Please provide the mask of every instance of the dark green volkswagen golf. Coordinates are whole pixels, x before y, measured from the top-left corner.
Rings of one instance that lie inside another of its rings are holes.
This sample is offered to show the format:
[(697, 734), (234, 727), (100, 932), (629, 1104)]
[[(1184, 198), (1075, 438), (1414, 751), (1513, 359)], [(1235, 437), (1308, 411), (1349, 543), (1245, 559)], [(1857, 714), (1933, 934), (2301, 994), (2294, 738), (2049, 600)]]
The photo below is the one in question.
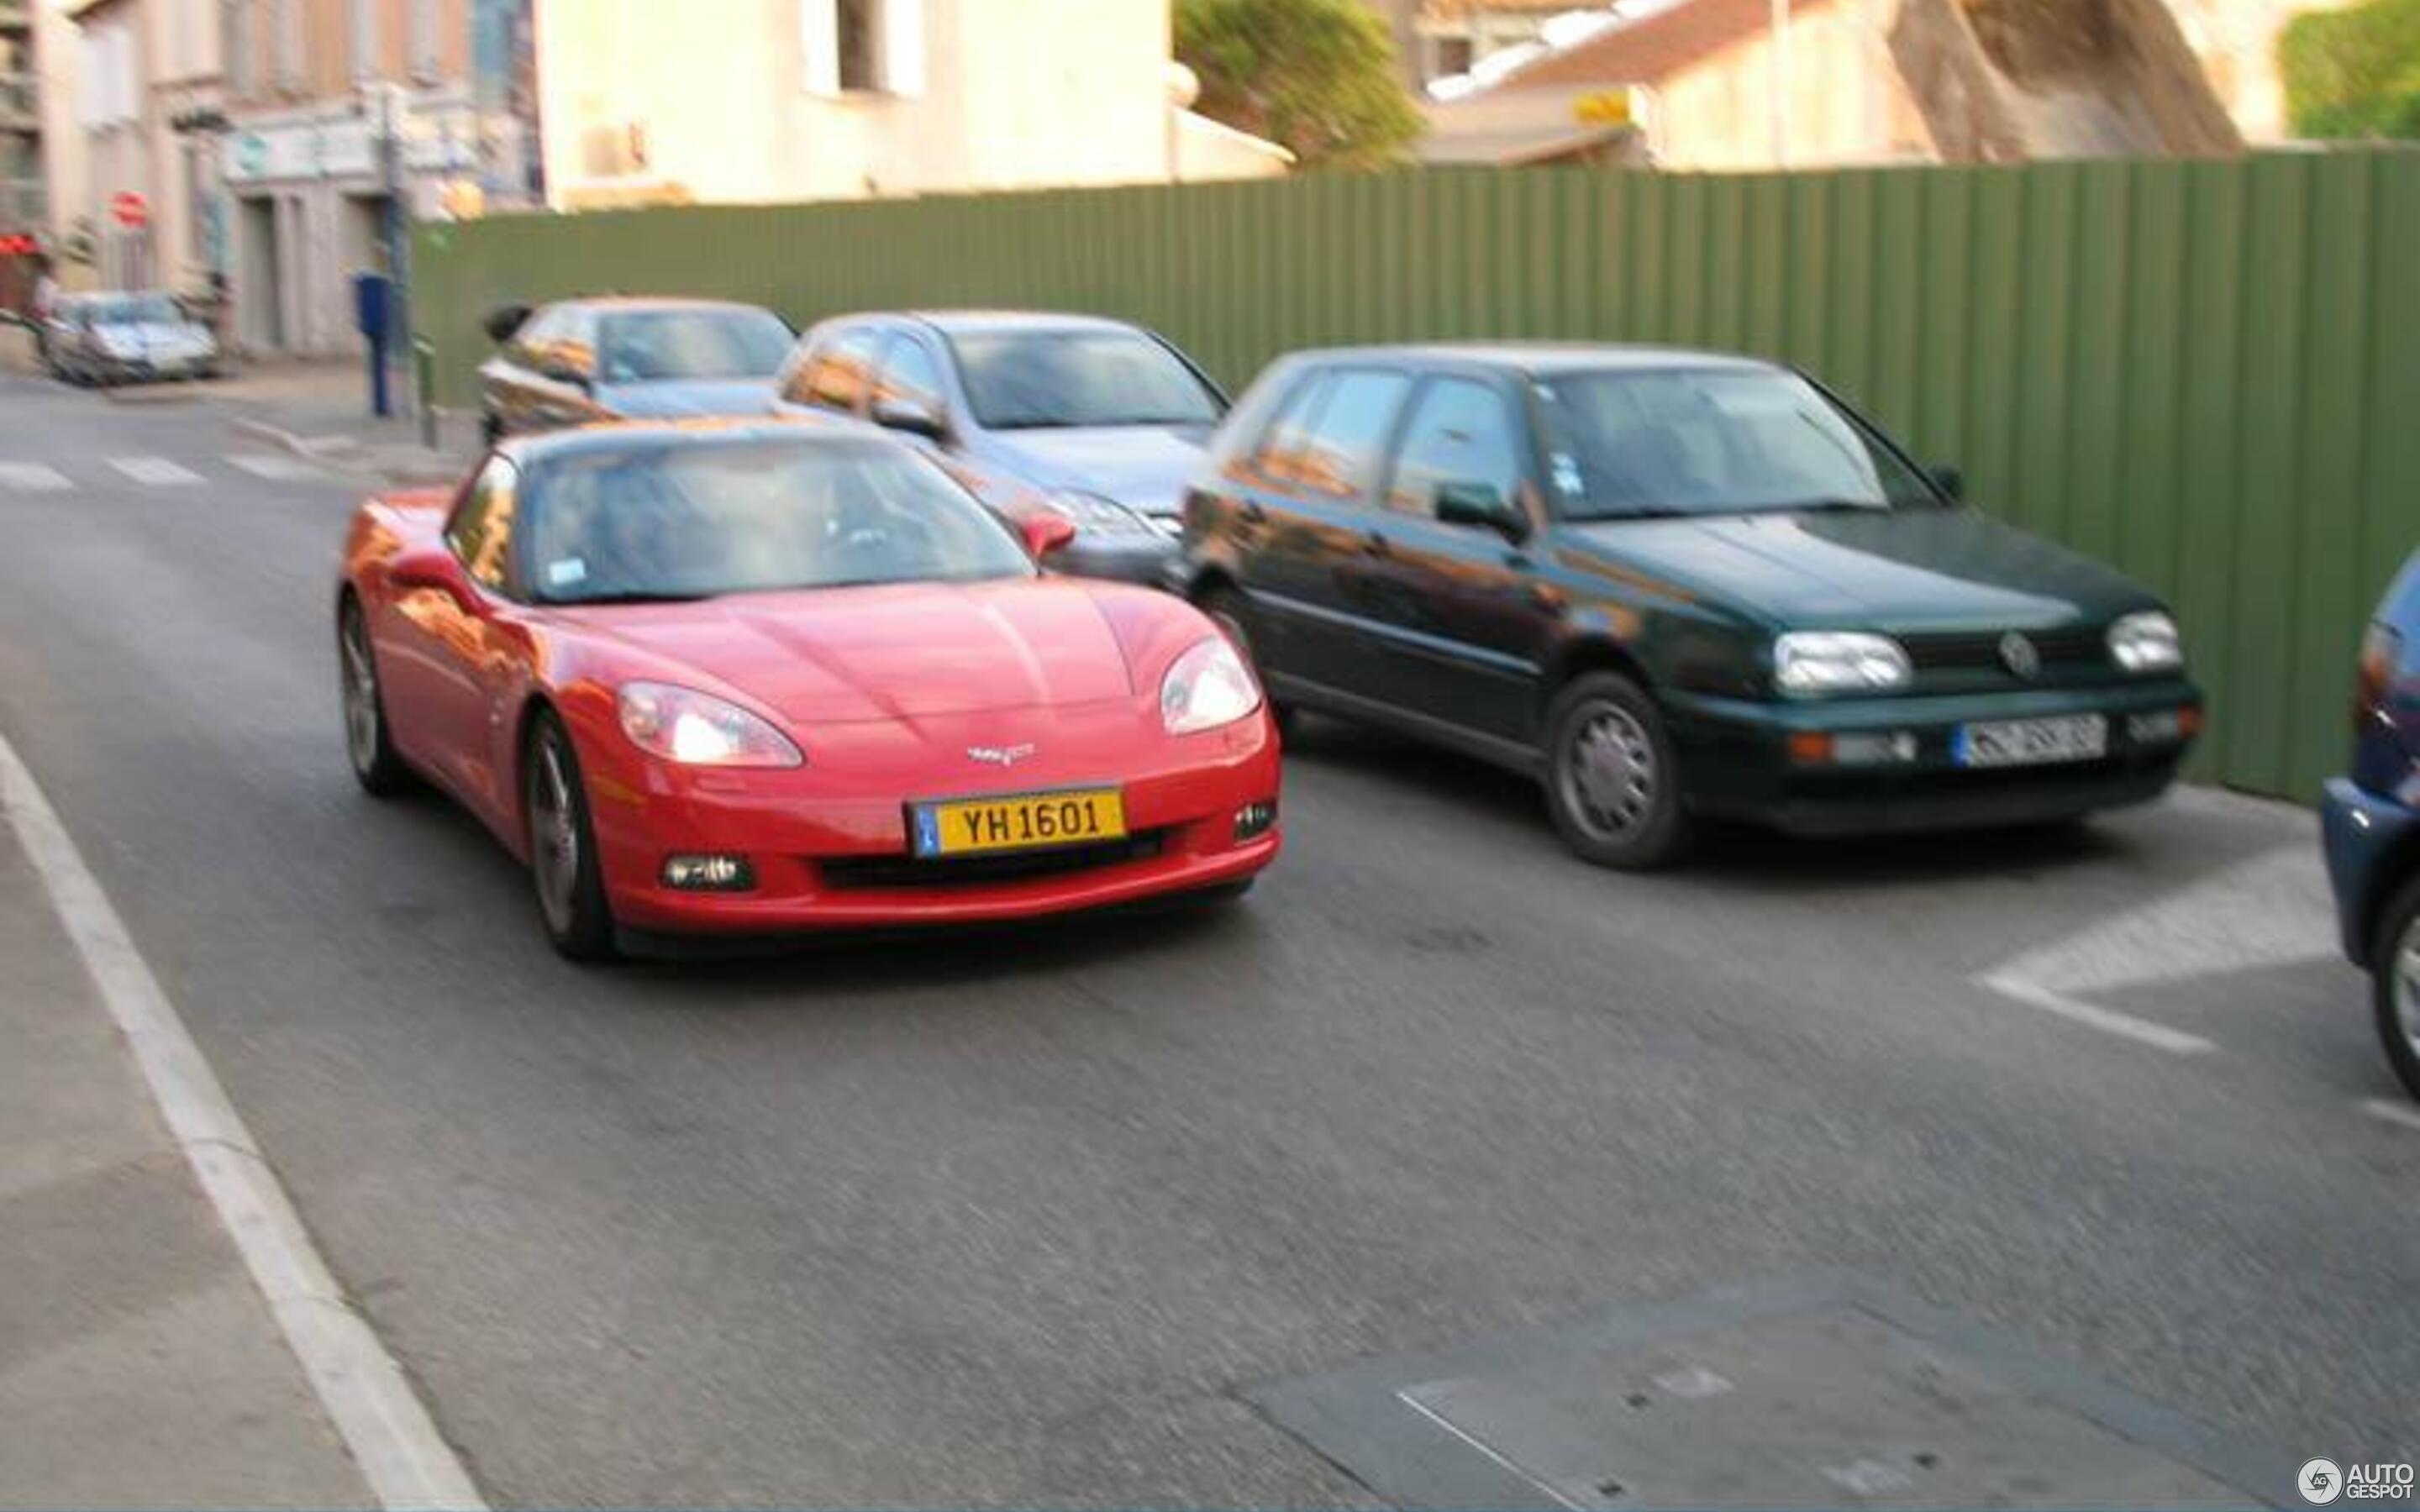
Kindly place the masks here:
[(2170, 782), (2201, 717), (2173, 619), (2153, 594), (2110, 568), (1964, 508), (1952, 477), (1927, 475), (1874, 426), (1799, 373), (1739, 357), (1668, 349), (1527, 345), (1366, 348), (1295, 354), (1266, 371), (1220, 429), (1185, 508), (1183, 585), (1255, 658), (1274, 702), (1389, 726), (1535, 776), (1559, 834), (1588, 860), (1636, 869), (1672, 860), (1700, 816), (1746, 819), (1809, 835), (2051, 821), (2155, 798)]

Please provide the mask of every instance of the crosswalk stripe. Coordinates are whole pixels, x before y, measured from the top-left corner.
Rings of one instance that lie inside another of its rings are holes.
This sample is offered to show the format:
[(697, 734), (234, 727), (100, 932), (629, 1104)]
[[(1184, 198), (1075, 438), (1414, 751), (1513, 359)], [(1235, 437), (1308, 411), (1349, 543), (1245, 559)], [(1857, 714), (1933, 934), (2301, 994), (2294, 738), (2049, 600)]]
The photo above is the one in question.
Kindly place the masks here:
[(71, 486), (66, 476), (54, 468), (36, 463), (0, 463), (0, 486), (13, 491), (33, 492), (62, 491)]
[(200, 474), (178, 463), (165, 458), (153, 456), (108, 458), (109, 465), (133, 481), (149, 486), (188, 486), (203, 482)]
[(280, 482), (304, 482), (323, 479), (326, 475), (321, 470), (300, 458), (273, 454), (231, 454), (225, 459), (232, 465), (265, 480)]

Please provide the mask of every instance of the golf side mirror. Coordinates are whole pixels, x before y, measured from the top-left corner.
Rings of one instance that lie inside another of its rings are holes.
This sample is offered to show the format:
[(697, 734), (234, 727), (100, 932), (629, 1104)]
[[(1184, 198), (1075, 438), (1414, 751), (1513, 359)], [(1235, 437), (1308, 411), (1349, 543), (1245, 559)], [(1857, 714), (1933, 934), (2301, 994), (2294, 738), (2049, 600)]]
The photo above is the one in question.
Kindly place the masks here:
[(1935, 487), (1953, 502), (1962, 502), (1965, 498), (1965, 482), (1962, 470), (1955, 466), (1946, 464), (1933, 466), (1929, 471)]
[(1495, 531), (1515, 545), (1528, 536), (1529, 521), (1496, 486), (1475, 482), (1451, 482), (1439, 485), (1435, 494), (1435, 514), (1440, 522), (1462, 525)]

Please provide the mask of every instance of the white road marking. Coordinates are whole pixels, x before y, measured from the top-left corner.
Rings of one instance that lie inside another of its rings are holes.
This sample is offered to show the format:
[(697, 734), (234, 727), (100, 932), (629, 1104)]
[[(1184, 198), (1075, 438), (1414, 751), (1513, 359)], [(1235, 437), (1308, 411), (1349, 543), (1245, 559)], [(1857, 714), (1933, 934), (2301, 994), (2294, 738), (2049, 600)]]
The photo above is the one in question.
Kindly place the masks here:
[(230, 454), (225, 459), (233, 466), (269, 481), (287, 482), (303, 482), (323, 480), (328, 476), (325, 471), (307, 461), (293, 456), (270, 454)]
[(2395, 1103), (2382, 1099), (2366, 1099), (2359, 1104), (2363, 1111), (2381, 1120), (2414, 1130), (2420, 1130), (2420, 1106)]
[(2337, 933), (2316, 834), (2309, 842), (2273, 850), (2183, 889), (2109, 919), (2058, 943), (2001, 964), (1993, 971), (2073, 994), (2088, 993), (2118, 986), (2274, 966), (2338, 954)]
[(1469, 1433), (1419, 1399), (1414, 1394), (1418, 1387), (1400, 1389), (1395, 1393), (1396, 1398), (1420, 1416), (1476, 1451), (1494, 1464), (1541, 1490), (1557, 1504), (1572, 1512), (1583, 1512), (1582, 1506), (1529, 1473), (1484, 1442)]
[(72, 486), (68, 478), (54, 468), (36, 463), (0, 463), (0, 487), (22, 492), (48, 492), (67, 490)]
[(385, 1508), (484, 1508), (485, 1502), (389, 1353), (334, 1280), (263, 1154), (55, 812), (5, 737), (0, 737), (0, 812), (13, 828), (119, 1031), (128, 1043), (167, 1126), (187, 1159), (371, 1491)]
[(2335, 920), (2316, 840), (2271, 851), (2197, 884), (2102, 921), (2071, 937), (2005, 962), (1978, 980), (2011, 999), (2179, 1055), (2217, 1049), (2211, 1040), (2101, 1006), (2090, 1000), (2109, 989), (2262, 968), (2335, 956), (2337, 950)]
[(109, 457), (109, 465), (133, 481), (149, 486), (188, 486), (200, 484), (203, 480), (200, 474), (172, 460), (154, 456)]
[(2198, 1054), (2216, 1049), (2212, 1041), (2149, 1020), (2071, 997), (2021, 979), (1993, 974), (1981, 979), (1985, 985), (2006, 996), (2075, 1022), (2175, 1054)]

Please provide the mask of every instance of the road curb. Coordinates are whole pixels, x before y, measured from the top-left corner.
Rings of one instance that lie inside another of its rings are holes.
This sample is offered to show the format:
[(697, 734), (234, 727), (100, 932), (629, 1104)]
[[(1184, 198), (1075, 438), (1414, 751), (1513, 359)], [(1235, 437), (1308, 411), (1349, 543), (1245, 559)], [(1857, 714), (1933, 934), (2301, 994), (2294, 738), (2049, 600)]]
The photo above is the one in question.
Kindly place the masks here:
[(231, 427), (236, 433), (268, 442), (294, 455), (314, 460), (331, 461), (349, 454), (359, 455), (365, 450), (355, 438), (340, 434), (307, 436), (256, 418), (238, 418), (231, 422)]
[(340, 1288), (265, 1156), (46, 796), (5, 736), (0, 736), (0, 816), (10, 824), (114, 1023), (131, 1049), (154, 1102), (371, 1492), (384, 1509), (455, 1508), (482, 1512), (487, 1504), (391, 1354)]

